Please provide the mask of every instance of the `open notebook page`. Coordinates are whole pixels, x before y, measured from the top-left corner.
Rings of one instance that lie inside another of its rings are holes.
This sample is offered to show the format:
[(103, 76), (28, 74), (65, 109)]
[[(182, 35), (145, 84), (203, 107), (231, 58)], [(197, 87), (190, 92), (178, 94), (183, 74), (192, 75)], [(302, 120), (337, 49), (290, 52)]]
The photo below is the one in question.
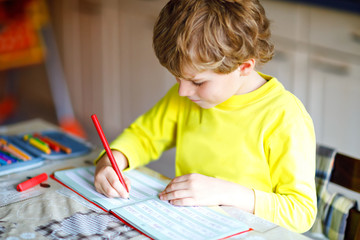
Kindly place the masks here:
[(102, 207), (127, 222), (131, 225), (153, 238), (158, 239), (217, 239), (224, 238), (239, 233), (251, 230), (247, 225), (226, 214), (218, 207), (213, 208), (209, 207), (177, 207), (159, 199), (158, 194), (166, 187), (166, 183), (137, 170), (131, 170), (124, 173), (131, 181), (130, 199), (114, 198), (109, 198), (97, 192), (93, 184), (95, 167), (85, 167), (55, 172), (55, 178), (74, 190), (84, 197)]

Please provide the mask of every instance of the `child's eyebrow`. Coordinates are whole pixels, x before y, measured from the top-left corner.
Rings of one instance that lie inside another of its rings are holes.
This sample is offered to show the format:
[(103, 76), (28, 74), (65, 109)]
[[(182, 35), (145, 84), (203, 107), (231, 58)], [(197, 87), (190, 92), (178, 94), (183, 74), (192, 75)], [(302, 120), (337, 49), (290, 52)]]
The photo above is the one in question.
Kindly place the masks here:
[(190, 78), (183, 78), (184, 80), (196, 82), (205, 80), (202, 78), (197, 79), (189, 77)]

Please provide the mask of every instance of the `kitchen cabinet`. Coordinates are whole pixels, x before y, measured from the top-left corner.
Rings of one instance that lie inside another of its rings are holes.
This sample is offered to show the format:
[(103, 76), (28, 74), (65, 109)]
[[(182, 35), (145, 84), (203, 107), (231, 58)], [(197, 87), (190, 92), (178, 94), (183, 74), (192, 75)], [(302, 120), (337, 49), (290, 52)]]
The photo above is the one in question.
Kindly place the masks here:
[(335, 147), (340, 151), (353, 156), (360, 157), (360, 108), (358, 104), (360, 103), (360, 64), (353, 63), (345, 60), (339, 62), (339, 59), (321, 58), (317, 55), (312, 55), (309, 60), (310, 61), (309, 76), (309, 94), (308, 109), (314, 121), (318, 142)]
[[(272, 0), (261, 0), (272, 23), (272, 36), (276, 49), (274, 58), (259, 70), (277, 77), (289, 91), (293, 93), (303, 102), (314, 122), (317, 142), (335, 148), (338, 152), (360, 159), (360, 35), (360, 16), (353, 13), (318, 7), (298, 3)], [(349, 198), (356, 199), (360, 204), (360, 194), (336, 183), (330, 182), (327, 189), (332, 193), (338, 192)], [(353, 172), (349, 172), (346, 179), (358, 176)]]
[(360, 16), (354, 13), (319, 7), (297, 3), (272, 0), (261, 0), (272, 23), (273, 40), (275, 44), (276, 52), (273, 60), (263, 66), (260, 70), (278, 78), (288, 90), (292, 92), (303, 102), (313, 119), (318, 143), (324, 144), (335, 148), (351, 156), (360, 157), (360, 108), (358, 104), (360, 100)]

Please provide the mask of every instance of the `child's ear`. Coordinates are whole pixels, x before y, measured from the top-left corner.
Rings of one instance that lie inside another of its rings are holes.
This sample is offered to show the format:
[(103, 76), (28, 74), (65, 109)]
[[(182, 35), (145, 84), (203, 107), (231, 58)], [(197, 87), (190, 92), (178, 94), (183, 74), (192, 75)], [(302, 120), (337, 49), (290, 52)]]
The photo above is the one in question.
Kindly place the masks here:
[(254, 70), (255, 66), (255, 61), (256, 63), (255, 59), (250, 59), (244, 62), (240, 65), (239, 66), (240, 71), (241, 75), (242, 76), (246, 76), (248, 75)]

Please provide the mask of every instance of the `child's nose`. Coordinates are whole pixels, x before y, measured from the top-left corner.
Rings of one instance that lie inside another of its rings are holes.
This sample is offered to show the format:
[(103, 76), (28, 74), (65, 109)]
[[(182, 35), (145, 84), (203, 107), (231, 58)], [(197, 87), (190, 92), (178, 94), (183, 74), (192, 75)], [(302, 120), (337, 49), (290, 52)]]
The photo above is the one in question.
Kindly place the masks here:
[(179, 96), (185, 97), (192, 96), (194, 92), (194, 87), (191, 81), (181, 80), (179, 82), (179, 91), (178, 89)]

